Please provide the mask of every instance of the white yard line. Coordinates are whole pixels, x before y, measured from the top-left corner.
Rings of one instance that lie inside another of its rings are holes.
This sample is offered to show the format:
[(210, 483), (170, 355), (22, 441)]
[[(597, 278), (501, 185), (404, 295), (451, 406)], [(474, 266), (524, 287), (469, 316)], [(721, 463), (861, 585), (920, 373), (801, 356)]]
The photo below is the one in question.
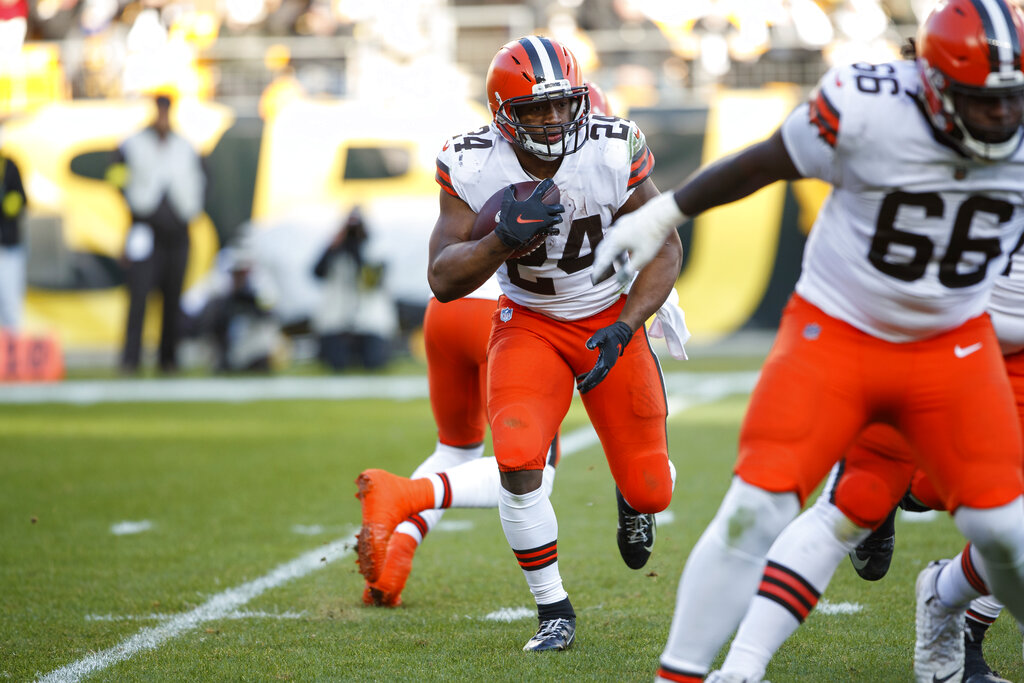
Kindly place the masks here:
[(189, 612), (172, 616), (164, 622), (156, 626), (143, 629), (133, 636), (109, 649), (94, 653), (67, 666), (55, 670), (39, 679), (40, 683), (70, 683), (117, 663), (128, 659), (139, 652), (155, 649), (166, 641), (192, 630), (204, 623), (227, 618), (248, 602), (269, 590), (306, 575), (338, 559), (349, 556), (355, 543), (354, 534), (307, 552), (293, 560), (280, 565), (264, 576), (215, 595), (202, 605)]
[[(355, 541), (354, 534), (307, 552), (295, 559), (279, 566), (264, 576), (215, 595), (202, 605), (189, 612), (171, 616), (157, 626), (146, 628), (115, 646), (96, 653), (53, 671), (39, 679), (40, 683), (72, 683), (143, 651), (155, 649), (167, 641), (194, 629), (203, 623), (229, 618), (242, 606), (263, 593), (314, 571), (351, 554)], [(316, 390), (317, 396), (300, 396), (299, 388), (313, 386), (301, 381), (293, 389), (283, 390), (275, 380), (254, 380), (277, 387), (265, 395), (260, 394), (259, 385), (242, 379), (230, 380), (185, 380), (115, 383), (102, 383), (105, 391), (96, 391), (94, 386), (84, 391), (72, 390), (58, 400), (52, 392), (47, 400), (24, 400), (16, 402), (54, 402), (89, 403), (101, 400), (123, 400), (122, 385), (131, 385), (133, 393), (142, 385), (150, 385), (155, 394), (143, 397), (139, 391), (132, 400), (253, 400), (261, 398), (343, 398), (333, 392), (347, 383), (329, 383), (332, 389)], [(697, 405), (714, 401), (731, 394), (750, 391), (756, 373), (731, 373), (704, 376), (689, 373), (686, 378), (668, 377), (670, 417)], [(598, 443), (591, 425), (565, 434), (562, 440), (563, 458)], [(386, 384), (402, 396), (384, 396), (379, 390), (369, 395), (385, 398), (414, 398), (415, 385), (399, 377), (402, 381)], [(199, 399), (193, 388), (169, 392), (179, 398), (168, 398), (167, 384), (183, 387), (187, 381), (207, 384)], [(232, 398), (212, 398), (211, 394), (221, 394), (225, 389), (224, 384), (246, 383), (248, 387)], [(0, 401), (11, 398), (11, 393), (0, 391)], [(681, 396), (674, 394), (679, 388), (687, 395)], [(117, 384), (118, 392), (111, 389), (110, 384)], [(56, 388), (64, 385), (44, 385)], [(187, 394), (193, 398), (181, 398)]]

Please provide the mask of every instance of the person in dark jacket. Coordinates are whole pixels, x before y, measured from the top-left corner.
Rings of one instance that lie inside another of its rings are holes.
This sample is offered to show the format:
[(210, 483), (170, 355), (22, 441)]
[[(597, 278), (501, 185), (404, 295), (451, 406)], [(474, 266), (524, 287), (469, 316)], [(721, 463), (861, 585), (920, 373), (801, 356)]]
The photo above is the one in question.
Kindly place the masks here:
[(0, 151), (0, 226), (0, 330), (15, 333), (20, 326), (23, 308), (26, 282), (26, 258), (22, 240), (20, 223), (26, 206), (26, 196), (18, 166), (9, 156)]

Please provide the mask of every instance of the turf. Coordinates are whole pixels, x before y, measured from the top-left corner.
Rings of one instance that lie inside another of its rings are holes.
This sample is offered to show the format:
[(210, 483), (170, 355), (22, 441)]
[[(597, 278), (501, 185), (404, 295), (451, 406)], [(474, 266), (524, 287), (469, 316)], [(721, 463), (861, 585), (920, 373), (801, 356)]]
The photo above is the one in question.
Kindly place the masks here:
[[(435, 434), (427, 401), (361, 401), (2, 406), (0, 419), (0, 679), (29, 681), (183, 617), (312, 550), (328, 556), (329, 542), (350, 538), (360, 520), (353, 479), (365, 467), (382, 467), (407, 474), (432, 450)], [(668, 633), (678, 578), (687, 553), (713, 514), (727, 486), (746, 395), (738, 395), (683, 411), (669, 421), (670, 448), (679, 473), (670, 522), (661, 523), (655, 555), (641, 572), (625, 568), (615, 548), (615, 505), (611, 478), (597, 446), (567, 455), (559, 469), (552, 500), (559, 517), (560, 569), (579, 616), (578, 642), (565, 654), (526, 654), (520, 650), (535, 628), (530, 596), (493, 510), (452, 510), (445, 517), (458, 531), (434, 530), (420, 551), (399, 609), (366, 608), (359, 601), (363, 585), (351, 552), (271, 588), (213, 620), (199, 620), (153, 647), (94, 671), (87, 680), (172, 681), (191, 680), (650, 681)], [(929, 559), (954, 555), (963, 544), (948, 518), (923, 523), (898, 522), (898, 550), (890, 575), (876, 584), (863, 583), (845, 563), (823, 598), (831, 603), (856, 603), (864, 609), (844, 616), (815, 613), (774, 659), (767, 678), (777, 681), (912, 681), (913, 577)], [(993, 627), (987, 649), (990, 661), (1011, 680), (1024, 680), (1019, 634), (1005, 615)], [(152, 526), (139, 534), (115, 535), (110, 530), (118, 522), (144, 520)], [(568, 432), (585, 425), (586, 417), (576, 401), (565, 426)], [(502, 622), (487, 615), (516, 608), (525, 616)]]

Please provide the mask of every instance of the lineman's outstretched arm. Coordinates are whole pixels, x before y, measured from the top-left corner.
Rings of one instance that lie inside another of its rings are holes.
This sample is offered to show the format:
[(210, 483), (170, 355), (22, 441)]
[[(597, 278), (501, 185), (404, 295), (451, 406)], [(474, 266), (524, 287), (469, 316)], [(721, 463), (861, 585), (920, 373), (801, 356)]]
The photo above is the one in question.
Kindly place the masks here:
[(626, 281), (638, 270), (643, 269), (658, 253), (667, 235), (683, 222), (709, 209), (738, 200), (773, 182), (780, 180), (794, 180), (802, 177), (793, 162), (782, 139), (781, 129), (777, 129), (771, 137), (699, 169), (673, 191), (663, 193), (637, 211), (620, 218), (596, 250), (594, 276), (597, 281), (606, 276), (611, 264), (624, 252), (630, 252), (631, 268), (620, 268), (619, 278)]

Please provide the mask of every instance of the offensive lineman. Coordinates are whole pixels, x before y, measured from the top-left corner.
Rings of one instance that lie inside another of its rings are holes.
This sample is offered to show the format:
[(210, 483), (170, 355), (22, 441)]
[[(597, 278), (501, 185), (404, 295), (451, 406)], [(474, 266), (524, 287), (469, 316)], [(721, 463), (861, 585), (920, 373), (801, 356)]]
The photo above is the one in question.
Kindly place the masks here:
[[(952, 0), (938, 5), (918, 32), (918, 59), (878, 65), (857, 64), (828, 72), (813, 95), (770, 138), (698, 171), (690, 180), (619, 222), (599, 248), (594, 268), (599, 272), (625, 249), (640, 267), (684, 218), (745, 196), (774, 181), (816, 176), (834, 185), (806, 245), (802, 272), (755, 390), (741, 430), (736, 476), (717, 514), (690, 555), (681, 578), (672, 628), (660, 661), (659, 680), (699, 681), (743, 614), (761, 579), (769, 546), (855, 436), (870, 422), (889, 423), (904, 435), (962, 531), (980, 555), (988, 586), (1018, 620), (1024, 620), (1024, 516), (1020, 426), (999, 346), (985, 308), (992, 282), (1003, 269), (1024, 228), (1024, 154), (1021, 150), (1024, 83), (1021, 61), (1024, 26), (1020, 12), (1001, 0)], [(867, 531), (847, 521), (859, 518), (857, 505), (874, 495), (855, 478), (836, 490), (836, 506), (848, 520), (832, 519), (833, 533), (852, 549)], [(936, 680), (959, 680), (958, 665), (940, 656), (930, 658)], [(805, 587), (784, 568), (775, 578), (782, 591), (795, 595)]]
[[(648, 266), (639, 273), (627, 297), (613, 279), (591, 285), (593, 250), (614, 218), (634, 210), (659, 193), (650, 178), (654, 159), (639, 128), (631, 122), (608, 117), (591, 122), (588, 91), (573, 53), (557, 42), (541, 36), (528, 36), (504, 45), (493, 59), (486, 79), (487, 99), (493, 115), (491, 126), (449, 139), (436, 161), (442, 187), (440, 216), (431, 237), (428, 280), (437, 299), (445, 302), (465, 295), (496, 271), (503, 294), (494, 317), (488, 353), (488, 411), (494, 449), (500, 472), (499, 512), (502, 526), (538, 606), (539, 629), (524, 650), (561, 650), (570, 646), (575, 636), (575, 613), (561, 581), (557, 560), (557, 520), (541, 483), (547, 447), (569, 407), (575, 380), (624, 501), (638, 514), (652, 514), (667, 508), (674, 483), (665, 430), (667, 404), (657, 360), (642, 330), (644, 322), (659, 309), (673, 288), (681, 263), (681, 244), (676, 235), (664, 240)], [(508, 190), (495, 231), (476, 241), (469, 240), (477, 212), (493, 194), (512, 183), (544, 179), (530, 198), (518, 202)], [(535, 251), (517, 260), (506, 260), (513, 251), (540, 234), (547, 236)], [(560, 190), (560, 205), (548, 206), (539, 199), (553, 180)]]

